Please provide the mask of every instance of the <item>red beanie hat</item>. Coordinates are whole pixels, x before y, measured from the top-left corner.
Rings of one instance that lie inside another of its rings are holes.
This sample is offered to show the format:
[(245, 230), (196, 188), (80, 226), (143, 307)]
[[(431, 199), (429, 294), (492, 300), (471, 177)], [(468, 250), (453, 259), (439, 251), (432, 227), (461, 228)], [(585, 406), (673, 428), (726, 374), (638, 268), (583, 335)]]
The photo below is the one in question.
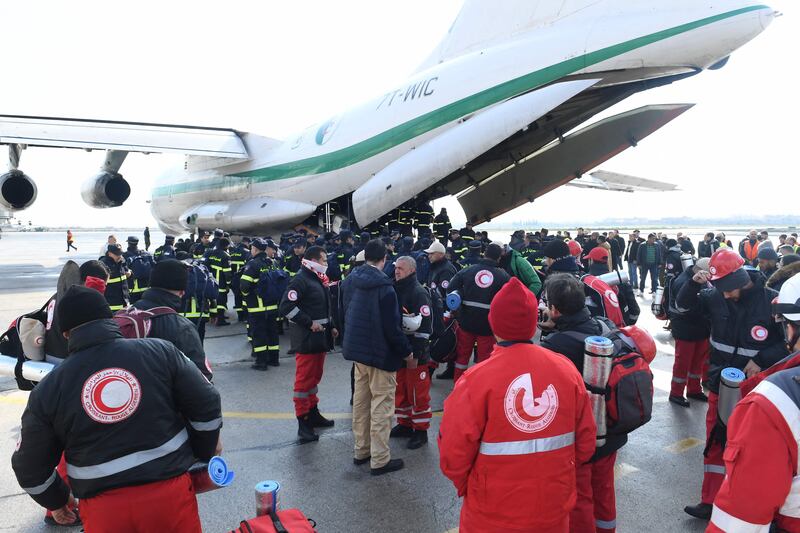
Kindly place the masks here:
[(531, 340), (536, 331), (538, 316), (538, 302), (536, 296), (516, 278), (512, 277), (495, 296), (491, 303), (488, 319), (493, 332), (497, 337), (509, 341), (522, 341)]

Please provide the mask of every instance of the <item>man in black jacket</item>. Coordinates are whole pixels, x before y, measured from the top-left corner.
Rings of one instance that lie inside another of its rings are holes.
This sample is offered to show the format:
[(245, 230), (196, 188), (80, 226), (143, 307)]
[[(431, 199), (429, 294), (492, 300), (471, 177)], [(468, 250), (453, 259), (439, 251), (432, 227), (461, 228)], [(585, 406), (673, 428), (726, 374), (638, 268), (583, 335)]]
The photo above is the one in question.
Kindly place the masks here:
[(430, 390), (431, 382), (428, 377), (429, 363), (429, 344), (432, 333), (432, 304), (430, 296), (416, 278), (416, 261), (411, 256), (401, 256), (395, 262), (395, 287), (402, 315), (403, 330), (413, 349), (415, 364), (398, 370), (395, 409), (398, 423), (389, 435), (396, 438), (409, 437), (408, 449), (416, 449), (428, 442), (427, 432), (429, 428), (432, 415), (430, 403)]
[(392, 282), (383, 272), (386, 254), (385, 245), (379, 240), (368, 241), (364, 251), (366, 264), (356, 268), (349, 275), (343, 293), (346, 333), (343, 346), (345, 359), (355, 362), (355, 388), (353, 402), (354, 464), (360, 465), (370, 462), (372, 475), (379, 475), (402, 469), (404, 465), (402, 459), (391, 459), (389, 442), (397, 382), (396, 373), (403, 365), (404, 360), (408, 368), (413, 368), (416, 364), (412, 348), (401, 328), (401, 319), (398, 301)]
[(189, 319), (176, 313), (181, 309), (181, 299), (184, 295), (188, 280), (188, 270), (185, 264), (176, 260), (168, 260), (158, 263), (153, 269), (150, 280), (150, 287), (144, 293), (141, 299), (132, 305), (138, 309), (145, 310), (161, 307), (167, 307), (177, 312), (155, 316), (151, 320), (151, 329), (147, 337), (162, 339), (173, 343), (183, 354), (187, 356), (210, 381), (213, 377), (197, 328)]
[(257, 359), (251, 368), (260, 371), (267, 371), (270, 366), (279, 366), (279, 339), (276, 318), (278, 314), (278, 304), (264, 302), (259, 293), (259, 281), (264, 273), (277, 267), (271, 258), (267, 256), (268, 242), (257, 237), (251, 243), (251, 258), (246, 265), (240, 279), (240, 288), (248, 314), (248, 331), (251, 342), (252, 351), (251, 357)]
[(439, 214), (433, 219), (433, 231), (436, 238), (444, 245), (446, 245), (450, 231), (452, 227), (446, 208), (442, 208)]
[[(609, 334), (614, 325), (606, 320), (592, 317), (586, 305), (583, 284), (572, 275), (563, 273), (548, 276), (544, 289), (547, 295), (548, 309), (547, 319), (539, 326), (545, 331), (553, 331), (540, 342), (542, 346), (567, 357), (574, 363), (578, 371), (583, 374), (585, 337)], [(614, 476), (614, 465), (617, 452), (627, 441), (627, 435), (607, 435), (605, 444), (597, 450), (590, 463), (577, 466), (577, 503), (570, 516), (571, 523), (596, 524), (599, 531), (613, 530), (616, 519)]]
[(720, 246), (720, 242), (716, 240), (713, 232), (709, 232), (704, 235), (704, 240), (698, 244), (698, 258), (710, 258), (713, 254)]
[(640, 238), (638, 233), (630, 233), (624, 255), (624, 259), (628, 265), (629, 280), (634, 289), (639, 289), (638, 279), (637, 256), (639, 246), (644, 240)]
[(495, 344), (495, 340), (488, 321), (488, 314), (491, 301), (504, 284), (510, 280), (510, 276), (498, 264), (502, 254), (502, 248), (496, 244), (492, 244), (487, 247), (484, 259), (480, 259), (477, 263), (458, 272), (450, 282), (447, 293), (458, 292), (461, 298), (461, 306), (458, 310), (457, 318), (459, 327), (457, 334), (457, 355), (455, 363), (454, 378), (456, 382), (468, 367), (473, 348), (477, 345), (477, 362), (481, 362), (489, 357)]
[[(11, 461), (19, 484), (37, 503), (52, 510), (55, 521), (64, 525), (75, 521), (75, 497), (80, 498), (81, 514), (86, 531), (116, 531), (122, 523), (129, 529), (144, 531), (202, 531), (188, 469), (197, 459), (207, 461), (219, 450), (219, 434), (222, 423), (220, 394), (172, 344), (159, 339), (124, 339), (112, 317), (110, 308), (98, 291), (73, 285), (59, 303), (57, 310), (61, 327), (69, 341), (70, 356), (32, 391), (22, 419), (20, 439)], [(71, 490), (53, 470), (64, 452)]]
[(708, 320), (700, 311), (698, 302), (691, 308), (681, 308), (676, 305), (676, 297), (685, 284), (689, 282), (696, 273), (709, 270), (709, 258), (701, 258), (692, 269), (687, 269), (669, 282), (669, 299), (667, 312), (670, 320), (672, 335), (675, 341), (675, 356), (669, 401), (684, 407), (690, 407), (689, 401), (683, 396), (686, 389), (688, 398), (703, 402), (709, 401), (701, 388), (703, 368), (708, 362), (710, 328)]
[(709, 270), (696, 273), (678, 292), (676, 304), (679, 308), (690, 309), (696, 306), (701, 314), (711, 322), (711, 353), (709, 371), (709, 406), (706, 423), (708, 441), (704, 458), (704, 476), (700, 504), (684, 507), (686, 513), (698, 518), (709, 519), (712, 511), (712, 504), (725, 476), (721, 431), (716, 425), (721, 371), (727, 367), (739, 368), (750, 378), (788, 355), (781, 326), (773, 320), (771, 303), (778, 293), (765, 287), (765, 280), (759, 272), (744, 270), (744, 259), (734, 251), (726, 248), (715, 251), (709, 263)]
[(230, 242), (228, 238), (220, 236), (214, 248), (207, 251), (204, 258), (204, 263), (214, 276), (218, 286), (217, 306), (212, 313), (212, 323), (218, 326), (222, 326), (229, 325), (226, 319), (229, 286), (232, 278), (232, 269), (228, 252)]
[(636, 260), (640, 270), (639, 290), (643, 294), (648, 273), (651, 278), (651, 294), (656, 292), (659, 283), (658, 276), (658, 271), (659, 267), (663, 262), (664, 251), (663, 250), (663, 245), (656, 241), (656, 234), (649, 234), (646, 242), (640, 244), (637, 251)]
[(298, 421), (298, 436), (301, 443), (316, 441), (320, 437), (314, 432), (314, 427), (333, 427), (334, 421), (325, 418), (318, 409), (317, 389), (322, 377), (326, 352), (333, 348), (333, 340), (339, 333), (333, 326), (331, 304), (327, 278), (325, 274), (327, 267), (327, 255), (323, 247), (313, 246), (306, 250), (300, 272), (291, 280), (279, 306), (279, 314), (291, 322), (289, 332), (293, 348), (296, 352), (296, 366), (294, 390), (294, 399), (295, 411)]
[[(424, 251), (427, 255), (431, 264), (426, 285), (429, 289), (438, 291), (443, 301), (446, 298), (447, 290), (450, 281), (457, 272), (456, 267), (446, 258), (446, 249), (442, 242), (435, 241)], [(436, 376), (439, 379), (453, 379), (455, 367), (453, 362), (448, 362), (445, 370)]]
[(106, 286), (105, 297), (112, 311), (117, 311), (129, 306), (129, 293), (127, 280), (131, 275), (130, 271), (127, 269), (121, 246), (118, 244), (108, 244), (106, 255), (99, 259), (104, 265), (110, 274)]

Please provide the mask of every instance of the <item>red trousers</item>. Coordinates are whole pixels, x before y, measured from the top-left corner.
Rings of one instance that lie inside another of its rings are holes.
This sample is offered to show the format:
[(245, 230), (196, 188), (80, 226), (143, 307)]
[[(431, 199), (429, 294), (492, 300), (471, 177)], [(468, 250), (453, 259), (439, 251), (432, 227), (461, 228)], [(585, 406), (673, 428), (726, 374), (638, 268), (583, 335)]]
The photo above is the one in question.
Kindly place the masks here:
[[(704, 458), (704, 471), (701, 496), (701, 502), (704, 503), (712, 504), (721, 486), (725, 476), (725, 467), (723, 457), (723, 449), (719, 443), (715, 443), (708, 448), (708, 452)], [(708, 398), (708, 409), (706, 418), (707, 440), (717, 421), (717, 416), (718, 394), (709, 391)]]
[(576, 473), (577, 496), (576, 505), (570, 514), (570, 532), (581, 532), (614, 533), (616, 526), (616, 515), (614, 473), (614, 466), (617, 452), (593, 462), (577, 466)]
[(80, 515), (85, 533), (140, 533), (161, 531), (202, 532), (196, 499), (190, 475), (186, 473), (174, 478), (152, 483), (109, 490), (94, 497), (80, 500)]
[(429, 378), (430, 370), (428, 364), (422, 364), (413, 369), (402, 368), (397, 371), (397, 383), (395, 401), (395, 412), (398, 424), (420, 431), (425, 431), (429, 429), (432, 416), (430, 404), (430, 390), (431, 382)]
[(684, 341), (675, 339), (675, 356), (671, 387), (671, 396), (683, 396), (685, 389), (689, 394), (702, 393), (701, 381), (704, 373), (704, 364), (709, 356), (710, 345), (707, 339), (699, 341)]
[(296, 354), (296, 368), (294, 390), (294, 403), (296, 416), (304, 416), (317, 406), (319, 400), (317, 396), (318, 386), (321, 380), (323, 373), (325, 354), (324, 352), (315, 354)]
[(469, 366), (470, 358), (473, 352), (473, 348), (477, 343), (477, 358), (476, 362), (481, 362), (489, 358), (495, 344), (495, 340), (493, 336), (481, 336), (466, 331), (462, 328), (459, 328), (456, 333), (457, 337), (456, 354), (454, 377), (456, 382)]

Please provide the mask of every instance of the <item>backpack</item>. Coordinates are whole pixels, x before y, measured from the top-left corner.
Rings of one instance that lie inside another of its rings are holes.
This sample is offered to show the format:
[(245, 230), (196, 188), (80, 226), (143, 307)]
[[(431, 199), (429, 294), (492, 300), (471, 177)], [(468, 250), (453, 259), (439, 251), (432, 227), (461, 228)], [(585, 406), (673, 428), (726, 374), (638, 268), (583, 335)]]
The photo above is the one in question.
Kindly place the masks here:
[(455, 350), (457, 341), (456, 333), (457, 325), (456, 320), (450, 320), (448, 324), (444, 328), (443, 332), (431, 341), (429, 351), (431, 359), (438, 363), (447, 363), (453, 361), (457, 355)]
[[(607, 435), (625, 435), (644, 425), (651, 419), (654, 392), (653, 377), (649, 364), (631, 339), (619, 331), (611, 321), (601, 318), (596, 318), (601, 330), (600, 335), (609, 339), (614, 343), (615, 351), (606, 389), (598, 389), (587, 384), (587, 389), (592, 393), (605, 395), (606, 402)], [(583, 342), (588, 335), (569, 331), (564, 333)]]
[(618, 270), (614, 270), (619, 280), (619, 284), (615, 287), (620, 309), (622, 313), (622, 317), (625, 325), (628, 326), (635, 325), (638, 320), (641, 310), (634, 294), (631, 284), (623, 281), (622, 277)]
[(588, 306), (594, 317), (601, 316), (609, 319), (618, 327), (623, 327), (626, 325), (620, 305), (618, 294), (612, 287), (598, 277), (590, 275), (585, 275), (580, 279), (584, 285), (584, 291), (587, 297), (592, 302)]
[(416, 262), (416, 268), (417, 278), (420, 284), (424, 285), (426, 284), (430, 274), (431, 264), (427, 253), (421, 252), (417, 252), (411, 255), (413, 256)]
[(257, 285), (257, 294), (263, 300), (265, 304), (271, 305), (278, 304), (281, 300), (288, 287), (290, 278), (287, 272), (282, 269), (272, 269), (261, 272), (259, 278)]
[(431, 321), (432, 329), (431, 342), (439, 338), (444, 334), (446, 327), (444, 321), (445, 304), (440, 292), (436, 289), (432, 289), (423, 285), (423, 286), (428, 294), (431, 302)]
[(142, 252), (138, 255), (134, 256), (129, 259), (128, 265), (132, 273), (133, 278), (140, 281), (149, 281), (152, 270), (155, 264), (153, 257), (148, 252)]
[(188, 274), (186, 293), (187, 296), (194, 298), (199, 302), (207, 300), (215, 300), (218, 296), (218, 285), (216, 281), (205, 266), (197, 263), (188, 263), (191, 268)]
[(316, 524), (313, 520), (306, 518), (302, 511), (295, 509), (278, 510), (274, 515), (270, 514), (263, 515), (246, 521), (242, 521), (237, 529), (231, 531), (230, 533), (315, 533)]
[(151, 319), (155, 317), (171, 314), (176, 314), (174, 309), (167, 307), (157, 307), (145, 310), (130, 306), (115, 313), (113, 318), (119, 327), (122, 334), (125, 338), (132, 339), (148, 338), (152, 326)]

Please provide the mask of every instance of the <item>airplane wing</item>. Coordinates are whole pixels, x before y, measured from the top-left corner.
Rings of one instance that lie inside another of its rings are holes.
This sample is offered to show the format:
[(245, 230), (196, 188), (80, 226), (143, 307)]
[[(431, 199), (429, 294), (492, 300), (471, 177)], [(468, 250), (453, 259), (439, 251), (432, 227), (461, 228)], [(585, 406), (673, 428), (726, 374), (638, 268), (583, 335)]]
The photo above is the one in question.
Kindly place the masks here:
[(172, 153), (243, 160), (249, 157), (239, 133), (230, 129), (109, 121), (0, 115), (0, 144), (29, 146), (108, 150), (121, 152)]
[(589, 176), (584, 176), (568, 183), (565, 185), (581, 188), (596, 189), (623, 192), (667, 192), (679, 190), (675, 184), (653, 180), (617, 173), (601, 170), (592, 172)]

